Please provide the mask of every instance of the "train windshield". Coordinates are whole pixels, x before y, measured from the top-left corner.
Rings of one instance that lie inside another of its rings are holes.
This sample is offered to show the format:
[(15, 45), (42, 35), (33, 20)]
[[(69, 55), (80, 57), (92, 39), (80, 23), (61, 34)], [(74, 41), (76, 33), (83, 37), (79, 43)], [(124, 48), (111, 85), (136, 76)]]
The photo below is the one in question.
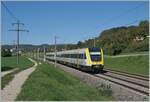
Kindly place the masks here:
[(101, 58), (100, 54), (91, 54), (90, 57), (91, 55), (91, 60), (94, 61), (100, 61), (101, 59)]
[(89, 48), (90, 56), (92, 61), (100, 61), (101, 59), (101, 57), (100, 48)]

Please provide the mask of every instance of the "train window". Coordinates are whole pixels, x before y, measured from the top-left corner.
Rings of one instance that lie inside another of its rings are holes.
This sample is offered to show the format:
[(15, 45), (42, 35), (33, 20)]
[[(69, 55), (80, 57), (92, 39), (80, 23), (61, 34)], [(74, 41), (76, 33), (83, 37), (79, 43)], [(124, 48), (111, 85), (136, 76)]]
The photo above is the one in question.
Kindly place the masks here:
[(67, 58), (67, 54), (64, 54), (64, 57)]
[(64, 54), (62, 54), (61, 57), (64, 57)]
[(82, 54), (79, 54), (79, 59), (83, 59), (83, 58)]
[(86, 55), (84, 54), (76, 54), (77, 58), (82, 59), (86, 59)]
[(46, 55), (50, 57), (51, 57), (55, 56), (51, 54), (52, 55)]
[(61, 55), (56, 55), (57, 57), (61, 57)]
[(63, 57), (65, 57), (65, 54), (63, 54)]
[(69, 58), (69, 54), (66, 54), (67, 58)]
[(72, 54), (72, 58), (76, 58), (76, 55), (74, 54)]
[(86, 59), (86, 55), (84, 53), (83, 55), (83, 59)]
[(80, 54), (77, 54), (77, 56), (80, 60), (81, 55), (80, 57)]
[(79, 55), (75, 54), (75, 58), (79, 57), (77, 56)]
[(72, 54), (72, 57), (70, 58), (77, 58), (77, 54)]
[(71, 58), (74, 58), (74, 54), (71, 54)]
[[(84, 54), (60, 54), (56, 56), (58, 57), (71, 58), (86, 59), (86, 55)], [(55, 56), (53, 55), (46, 55), (49, 56)]]

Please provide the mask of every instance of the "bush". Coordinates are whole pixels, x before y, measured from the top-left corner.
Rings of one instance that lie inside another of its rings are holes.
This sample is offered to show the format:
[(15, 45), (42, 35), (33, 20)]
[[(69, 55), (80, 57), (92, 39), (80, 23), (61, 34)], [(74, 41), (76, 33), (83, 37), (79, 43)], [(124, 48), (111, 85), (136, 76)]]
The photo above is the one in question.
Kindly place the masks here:
[(12, 56), (12, 54), (10, 50), (11, 49), (2, 49), (1, 56), (4, 57), (8, 57)]

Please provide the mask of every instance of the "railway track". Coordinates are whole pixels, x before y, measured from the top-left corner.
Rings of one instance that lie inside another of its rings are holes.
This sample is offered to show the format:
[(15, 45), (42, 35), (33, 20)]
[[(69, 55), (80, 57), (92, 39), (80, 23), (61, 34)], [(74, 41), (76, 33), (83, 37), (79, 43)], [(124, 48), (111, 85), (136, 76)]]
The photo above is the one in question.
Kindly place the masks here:
[(136, 74), (133, 74), (122, 71), (114, 70), (105, 68), (105, 72), (106, 71), (117, 74), (126, 76), (134, 78), (143, 80), (148, 81), (149, 81), (149, 76), (140, 75)]
[(144, 87), (149, 88), (149, 82), (147, 81), (138, 79), (131, 77), (120, 75), (118, 75), (113, 73), (107, 72), (109, 73), (105, 73), (105, 76), (111, 77), (116, 79), (124, 81), (130, 83), (138, 85)]
[(142, 76), (142, 77), (132, 75), (125, 73), (122, 74), (121, 72), (109, 71), (107, 69), (107, 72), (102, 74), (94, 74), (95, 77), (101, 78), (105, 80), (107, 80), (111, 82), (122, 86), (137, 92), (143, 94), (147, 96), (149, 96), (149, 80), (146, 78)]

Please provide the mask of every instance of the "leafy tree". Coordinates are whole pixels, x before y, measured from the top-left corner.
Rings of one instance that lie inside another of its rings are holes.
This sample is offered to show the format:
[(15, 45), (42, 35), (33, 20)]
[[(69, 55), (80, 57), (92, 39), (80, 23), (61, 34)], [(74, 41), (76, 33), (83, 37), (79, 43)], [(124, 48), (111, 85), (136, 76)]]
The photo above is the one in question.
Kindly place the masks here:
[(12, 54), (10, 50), (11, 49), (2, 49), (1, 54), (2, 57), (10, 57)]
[[(105, 54), (115, 55), (119, 54), (123, 52), (131, 52), (144, 51), (148, 51), (149, 41), (149, 39), (147, 37), (149, 33), (149, 21), (141, 21), (138, 26), (118, 27), (105, 30), (102, 32), (101, 32), (99, 36), (95, 38), (96, 42), (96, 46), (98, 47), (102, 47), (104, 51)], [(79, 41), (77, 45), (77, 46), (81, 48), (82, 47), (93, 47), (94, 39), (88, 39), (83, 43)], [(142, 39), (143, 40), (138, 40), (138, 39)]]

